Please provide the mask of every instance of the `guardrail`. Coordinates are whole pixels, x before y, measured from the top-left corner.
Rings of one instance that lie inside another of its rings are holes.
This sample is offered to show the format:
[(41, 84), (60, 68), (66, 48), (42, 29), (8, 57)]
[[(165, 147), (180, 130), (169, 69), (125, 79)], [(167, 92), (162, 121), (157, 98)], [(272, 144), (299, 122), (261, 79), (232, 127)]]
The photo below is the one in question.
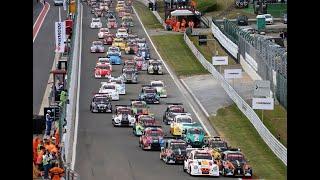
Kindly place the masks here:
[(215, 68), (212, 64), (208, 62), (205, 58), (194, 45), (186, 34), (185, 32), (184, 35), (184, 40), (192, 52), (203, 66), (206, 69), (211, 73), (216, 80), (218, 80), (221, 85), (230, 97), (241, 111), (249, 120), (255, 128), (261, 137), (264, 141), (279, 159), (286, 165), (287, 165), (287, 148), (278, 141), (264, 125), (260, 119), (254, 111), (237, 93), (232, 87), (224, 78)]

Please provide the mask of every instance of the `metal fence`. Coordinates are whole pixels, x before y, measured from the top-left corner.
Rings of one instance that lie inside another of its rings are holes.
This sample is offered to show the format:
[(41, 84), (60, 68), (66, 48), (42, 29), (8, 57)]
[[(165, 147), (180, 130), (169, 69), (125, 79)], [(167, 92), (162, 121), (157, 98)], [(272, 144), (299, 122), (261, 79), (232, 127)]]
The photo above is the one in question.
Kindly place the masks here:
[(264, 39), (263, 37), (258, 35), (253, 37), (248, 33), (242, 30), (235, 24), (227, 20), (220, 22), (213, 20), (214, 25), (219, 28), (222, 33), (234, 43), (238, 46), (238, 52), (245, 60), (258, 74), (263, 80), (269, 80), (271, 83), (271, 90), (275, 95), (274, 97), (278, 100), (280, 104), (287, 108), (287, 69), (287, 56), (286, 49), (278, 46), (273, 42)]
[(211, 73), (216, 80), (218, 80), (221, 85), (232, 100), (234, 101), (237, 106), (241, 111), (249, 120), (255, 128), (261, 137), (264, 141), (279, 159), (286, 165), (287, 165), (287, 148), (279, 142), (265, 126), (252, 108), (247, 104), (245, 100), (242, 99), (232, 87), (224, 78), (215, 68), (210, 62), (205, 59), (205, 58), (194, 45), (186, 34), (184, 34), (184, 40), (193, 53), (199, 61), (203, 66), (206, 69)]

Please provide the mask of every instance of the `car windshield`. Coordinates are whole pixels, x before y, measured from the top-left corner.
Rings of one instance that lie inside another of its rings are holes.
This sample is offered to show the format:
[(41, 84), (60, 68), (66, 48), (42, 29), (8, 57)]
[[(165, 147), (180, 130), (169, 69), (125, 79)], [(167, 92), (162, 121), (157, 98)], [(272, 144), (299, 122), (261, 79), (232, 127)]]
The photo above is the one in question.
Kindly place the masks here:
[(115, 86), (113, 85), (105, 85), (104, 84), (103, 89), (111, 89), (115, 90)]
[(198, 128), (194, 128), (196, 129), (188, 129), (188, 133), (193, 134), (203, 134), (203, 130)]
[(131, 69), (128, 70), (128, 68), (125, 72), (125, 74), (130, 74), (130, 75), (134, 74), (134, 71)]
[(99, 58), (99, 62), (105, 62), (106, 63), (110, 62), (109, 59), (105, 58), (101, 58), (100, 60)]
[(111, 22), (115, 22), (117, 20), (113, 19), (110, 19), (107, 21)]
[(109, 30), (105, 28), (101, 29), (100, 28), (100, 32), (108, 32)]
[(155, 61), (150, 63), (153, 65), (160, 65), (161, 63), (157, 61)]
[(109, 51), (120, 51), (118, 47), (109, 47)]
[(128, 32), (124, 29), (119, 29), (118, 32), (121, 33), (125, 33)]
[(151, 86), (154, 87), (164, 87), (163, 83), (151, 83)]
[(159, 130), (149, 130), (148, 132), (147, 130), (145, 134), (148, 136), (152, 136), (155, 137), (159, 136), (163, 136), (163, 133)]
[(115, 42), (122, 42), (124, 40), (120, 39), (115, 39)]
[(273, 18), (269, 15), (265, 15), (265, 18)]
[(179, 117), (181, 118), (177, 118), (177, 122), (180, 123), (191, 123), (192, 121), (192, 119), (188, 117)]
[(100, 22), (100, 20), (98, 19), (93, 19), (92, 22)]
[(131, 105), (133, 105), (133, 107), (138, 108), (144, 108), (145, 106), (146, 105), (141, 102), (135, 102)]
[(106, 65), (100, 65), (96, 67), (100, 69), (105, 69), (109, 70), (110, 68), (110, 66)]
[(116, 52), (112, 52), (107, 54), (109, 55), (107, 56), (118, 56), (120, 55)]
[(125, 64), (128, 65), (135, 65), (135, 62), (133, 61), (126, 61)]
[(184, 143), (173, 143), (171, 145), (173, 150), (174, 149), (186, 149), (187, 147), (188, 146)]
[(98, 41), (96, 41), (92, 43), (94, 44), (92, 45), (102, 45), (102, 42)]
[(194, 157), (194, 159), (205, 159), (212, 160), (212, 157), (210, 153), (196, 153)]
[(178, 113), (183, 113), (184, 112), (184, 108), (180, 107), (176, 107), (178, 106), (174, 107), (171, 107), (170, 110), (171, 112)]
[(117, 111), (118, 114), (131, 114), (131, 109), (129, 108), (118, 108)]
[(108, 99), (105, 97), (95, 97), (93, 100), (94, 102), (99, 103), (104, 103), (108, 102)]
[(140, 43), (145, 43), (147, 41), (144, 39), (138, 39), (137, 42)]
[(227, 148), (227, 144), (224, 142), (213, 142), (211, 145), (212, 148)]
[(145, 93), (149, 93), (147, 94), (152, 93), (156, 93), (157, 92), (156, 89), (145, 89)]
[(115, 82), (117, 84), (123, 84), (121, 80), (117, 79), (118, 80), (114, 79), (112, 80), (111, 81), (111, 82)]
[(237, 154), (235, 153), (231, 154), (229, 154), (227, 155), (227, 159), (231, 161), (236, 161), (237, 160), (241, 162), (244, 161), (244, 158), (242, 154), (238, 153)]

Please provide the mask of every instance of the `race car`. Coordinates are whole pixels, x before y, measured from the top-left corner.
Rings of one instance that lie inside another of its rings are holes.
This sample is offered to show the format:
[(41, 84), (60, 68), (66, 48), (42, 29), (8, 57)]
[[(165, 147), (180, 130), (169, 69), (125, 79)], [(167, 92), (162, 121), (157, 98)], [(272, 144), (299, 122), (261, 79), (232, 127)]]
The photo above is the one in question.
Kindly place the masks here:
[(125, 49), (125, 53), (128, 54), (137, 54), (138, 50), (138, 46), (136, 42), (133, 42), (131, 41), (127, 43), (127, 47)]
[(98, 62), (95, 68), (95, 78), (110, 78), (111, 76), (112, 68), (109, 63), (103, 63), (99, 62), (99, 64)]
[(149, 48), (141, 47), (142, 48), (138, 48), (137, 55), (142, 56), (144, 59), (149, 60), (151, 56), (150, 57), (150, 53)]
[(128, 34), (127, 29), (123, 28), (118, 28), (117, 32), (116, 33), (116, 37), (119, 38), (127, 38), (128, 36)]
[(135, 121), (136, 121), (134, 116), (132, 115), (132, 111), (130, 106), (124, 105), (116, 105), (115, 110), (115, 112), (112, 116), (112, 122), (113, 126), (128, 126), (130, 127), (134, 125)]
[(108, 49), (107, 54), (108, 57), (110, 53), (117, 53), (121, 58), (121, 51), (119, 47), (114, 46), (110, 46)]
[(124, 81), (126, 83), (138, 83), (138, 76), (134, 68), (130, 67), (126, 67), (122, 69), (122, 73), (123, 72), (121, 76), (121, 77)]
[(133, 113), (136, 116), (134, 117), (138, 117), (140, 115), (148, 115), (149, 113), (149, 108), (145, 101), (141, 101), (136, 99), (131, 99), (131, 106)]
[(111, 77), (109, 82), (112, 83), (116, 84), (118, 92), (119, 92), (119, 95), (125, 95), (126, 93), (126, 86), (122, 79), (119, 77), (117, 78)]
[(147, 47), (146, 39), (144, 38), (138, 38), (136, 39), (138, 44), (139, 48)]
[(121, 50), (124, 50), (127, 46), (126, 40), (125, 42), (123, 38), (114, 38), (112, 45), (113, 46), (119, 47)]
[[(211, 137), (207, 139), (206, 146), (208, 146), (208, 147), (216, 150), (221, 153), (222, 152), (227, 151), (229, 148), (228, 143), (219, 136), (213, 136), (215, 137)], [(214, 157), (215, 159), (217, 158), (215, 157)]]
[(98, 5), (95, 1), (93, 4), (92, 2), (91, 9), (91, 14), (94, 14), (95, 13), (95, 9), (98, 8)]
[(143, 57), (136, 55), (135, 57), (134, 55), (134, 59), (136, 62), (137, 66), (137, 70), (139, 71), (143, 71), (147, 70), (147, 63), (148, 65), (147, 60), (146, 61)]
[(125, 9), (124, 8), (120, 8), (122, 9), (119, 9), (118, 13), (118, 17), (121, 18), (123, 17), (125, 13)]
[(166, 98), (167, 96), (167, 92), (165, 88), (166, 87), (163, 82), (164, 81), (158, 80), (154, 80), (156, 81), (151, 81), (151, 84), (150, 82), (151, 87), (157, 88), (156, 89), (158, 94), (159, 94), (160, 98)]
[(136, 73), (137, 74), (138, 74), (137, 65), (136, 66), (136, 61), (132, 60), (125, 60), (124, 62), (123, 69), (128, 68), (133, 68)]
[(95, 8), (94, 10), (94, 14), (96, 18), (101, 17), (104, 15), (102, 10), (99, 8)]
[(108, 12), (109, 8), (107, 3), (100, 3), (100, 7), (99, 7), (101, 11)]
[(96, 93), (93, 97), (90, 106), (90, 110), (92, 113), (97, 112), (110, 112), (111, 114), (112, 110), (111, 97), (109, 94), (100, 93)]
[(113, 101), (114, 100), (119, 100), (119, 92), (118, 92), (115, 84), (106, 82), (101, 82), (101, 86), (99, 90), (99, 93), (107, 93), (111, 95)]
[(221, 155), (222, 164), (220, 168), (222, 169), (222, 175), (225, 176), (239, 176), (252, 177), (253, 173), (252, 172), (252, 168), (247, 162), (243, 154), (239, 149), (229, 149), (229, 150), (222, 152)]
[(121, 58), (119, 54), (120, 53), (114, 52), (110, 52), (109, 54), (108, 52), (107, 58), (109, 58), (111, 60), (112, 64), (120, 65), (122, 61), (121, 62)]
[(153, 115), (140, 115), (137, 117), (137, 121), (136, 121), (134, 126), (133, 127), (133, 134), (136, 136), (141, 136), (143, 132), (146, 127), (158, 127), (159, 125), (159, 123), (158, 123)]
[(90, 49), (91, 53), (101, 53), (105, 52), (105, 50), (102, 42), (100, 41), (93, 41), (91, 46)]
[(101, 28), (102, 28), (102, 24), (100, 18), (92, 18), (91, 25), (90, 23), (90, 28), (94, 29)]
[(165, 112), (163, 116), (163, 122), (168, 125), (171, 124), (171, 123), (176, 115), (183, 113), (186, 113), (183, 106), (182, 105), (184, 104), (180, 103), (165, 103), (168, 105)]
[(116, 16), (114, 11), (109, 10), (105, 15), (105, 16), (107, 20), (110, 19), (114, 19), (115, 17)]
[(170, 133), (175, 136), (182, 136), (182, 134), (184, 130), (184, 125), (186, 125), (193, 124), (192, 120), (191, 115), (190, 113), (183, 113), (176, 115), (173, 120), (173, 121), (170, 125)]
[(183, 166), (183, 170), (189, 174), (193, 176), (195, 175), (202, 176), (214, 176), (219, 177), (219, 165), (215, 164), (213, 159), (210, 153), (206, 150), (200, 149), (188, 148), (186, 149), (187, 153), (187, 158), (185, 158)]
[(136, 41), (138, 37), (138, 35), (136, 34), (128, 34), (128, 36), (127, 40), (129, 41), (130, 40), (134, 40), (136, 43)]
[(160, 60), (149, 60), (148, 63), (147, 73), (150, 74), (160, 74), (164, 75), (163, 74), (162, 64)]
[(164, 134), (162, 129), (159, 127), (148, 127), (144, 129), (142, 136), (139, 137), (139, 147), (140, 147), (144, 150), (150, 150), (155, 149), (160, 150), (160, 147), (163, 146), (163, 138)]
[(105, 34), (103, 41), (103, 44), (106, 45), (112, 45), (114, 37), (115, 36), (111, 33), (107, 33), (109, 34)]
[(105, 38), (108, 33), (109, 35), (109, 29), (107, 28), (100, 28), (98, 34), (98, 38), (101, 39)]
[(118, 25), (117, 24), (115, 17), (111, 18), (108, 18), (107, 27), (110, 29), (116, 29)]
[(126, 26), (133, 27), (134, 25), (133, 18), (130, 16), (123, 16), (122, 19), (123, 22), (121, 23)]
[(206, 134), (202, 127), (189, 127), (191, 128), (187, 128), (185, 132), (182, 136), (183, 138), (187, 143), (187, 144), (192, 146), (193, 147), (203, 147), (204, 143), (205, 136)]
[(120, 9), (124, 8), (125, 4), (124, 3), (120, 3), (120, 5), (118, 1), (118, 4), (117, 4), (115, 9), (118, 13)]
[(106, 63), (110, 64), (111, 70), (112, 68), (112, 67), (110, 59), (105, 57), (99, 57), (97, 63), (97, 64), (100, 63)]
[(152, 87), (149, 85), (143, 85), (140, 93), (139, 94), (139, 100), (145, 101), (148, 104), (160, 104), (160, 97), (157, 93), (157, 92), (156, 88)]
[(186, 156), (186, 152), (187, 144), (184, 140), (178, 139), (165, 139), (164, 141), (164, 145), (165, 146), (161, 147), (160, 156), (160, 160), (162, 160), (167, 164), (182, 164)]

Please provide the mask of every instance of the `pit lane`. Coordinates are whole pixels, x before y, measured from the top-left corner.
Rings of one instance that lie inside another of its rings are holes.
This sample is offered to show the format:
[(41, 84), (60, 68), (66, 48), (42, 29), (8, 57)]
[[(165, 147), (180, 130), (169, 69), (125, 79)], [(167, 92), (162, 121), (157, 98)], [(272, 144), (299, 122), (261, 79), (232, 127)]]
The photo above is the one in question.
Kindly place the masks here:
[[(159, 151), (143, 151), (138, 146), (138, 137), (133, 136), (132, 128), (114, 128), (111, 122), (112, 114), (94, 114), (90, 112), (89, 107), (93, 93), (98, 91), (100, 84), (103, 80), (95, 79), (93, 74), (96, 60), (101, 54), (90, 53), (91, 42), (97, 39), (98, 29), (90, 29), (89, 26), (93, 16), (90, 12), (90, 9), (86, 3), (83, 3), (84, 6), (83, 11), (82, 43), (80, 89), (78, 134), (77, 143), (75, 167), (75, 171), (79, 173), (82, 180), (107, 180), (111, 180), (115, 179), (124, 180), (131, 179), (148, 180), (152, 179), (154, 180), (173, 179), (177, 180), (198, 179), (203, 179), (206, 177), (192, 177), (183, 172), (182, 165), (167, 165), (159, 159)], [(126, 84), (126, 95), (120, 95), (120, 101), (113, 101), (113, 106), (119, 104), (129, 104), (131, 99), (137, 99), (142, 84), (148, 84), (152, 80), (156, 79), (163, 80), (167, 87), (168, 98), (161, 98), (161, 105), (150, 105), (151, 113), (155, 114), (156, 119), (160, 121), (163, 126), (164, 131), (169, 135), (169, 127), (162, 123), (162, 116), (166, 107), (165, 102), (182, 102), (188, 112), (192, 114), (193, 119), (197, 120), (187, 102), (182, 97), (181, 93), (166, 70), (164, 75), (149, 75), (144, 71), (139, 73), (138, 78), (139, 84)], [(146, 37), (142, 28), (134, 14), (133, 16), (135, 25), (132, 31), (142, 37)], [(112, 75), (118, 77), (121, 73), (122, 65), (113, 65), (113, 70)], [(158, 58), (148, 39), (152, 59), (153, 58)], [(106, 21), (103, 17), (103, 26), (106, 27)], [(130, 57), (124, 55), (123, 59)]]

